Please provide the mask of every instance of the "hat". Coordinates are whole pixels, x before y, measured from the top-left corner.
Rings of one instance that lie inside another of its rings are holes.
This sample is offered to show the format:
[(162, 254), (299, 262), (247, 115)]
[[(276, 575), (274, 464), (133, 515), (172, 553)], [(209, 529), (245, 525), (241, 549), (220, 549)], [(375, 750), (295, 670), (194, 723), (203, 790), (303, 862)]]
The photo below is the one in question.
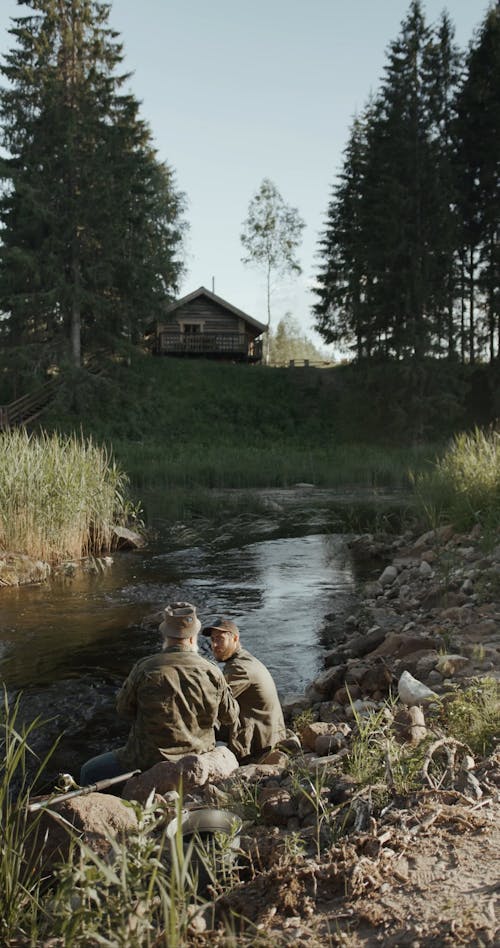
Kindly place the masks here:
[(228, 632), (232, 634), (239, 634), (239, 630), (236, 624), (226, 617), (219, 617), (209, 625), (202, 629), (202, 634), (209, 637), (213, 631), (217, 631)]
[(167, 606), (164, 611), (164, 618), (158, 629), (165, 638), (182, 639), (189, 638), (198, 634), (201, 629), (201, 623), (196, 614), (196, 608), (191, 604), (184, 602), (176, 602)]

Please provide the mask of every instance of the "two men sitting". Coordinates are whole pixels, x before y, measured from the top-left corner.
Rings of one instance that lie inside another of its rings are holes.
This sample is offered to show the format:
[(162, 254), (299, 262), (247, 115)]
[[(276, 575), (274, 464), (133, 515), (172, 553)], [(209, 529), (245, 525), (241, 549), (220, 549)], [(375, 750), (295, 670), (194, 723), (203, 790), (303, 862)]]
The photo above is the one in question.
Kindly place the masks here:
[(210, 637), (215, 658), (226, 663), (223, 674), (218, 666), (198, 654), (198, 638), (201, 628), (195, 607), (188, 603), (175, 603), (166, 607), (163, 620), (159, 627), (163, 642), (162, 652), (137, 661), (117, 696), (117, 712), (133, 718), (126, 745), (92, 758), (81, 767), (80, 785), (89, 785), (134, 769), (146, 770), (163, 760), (178, 760), (186, 754), (202, 754), (214, 749), (219, 728), (223, 728), (229, 747), (241, 762), (246, 763), (256, 759), (285, 737), (285, 725), (275, 685), (266, 667), (240, 646), (238, 628), (232, 621), (221, 618), (202, 632)]

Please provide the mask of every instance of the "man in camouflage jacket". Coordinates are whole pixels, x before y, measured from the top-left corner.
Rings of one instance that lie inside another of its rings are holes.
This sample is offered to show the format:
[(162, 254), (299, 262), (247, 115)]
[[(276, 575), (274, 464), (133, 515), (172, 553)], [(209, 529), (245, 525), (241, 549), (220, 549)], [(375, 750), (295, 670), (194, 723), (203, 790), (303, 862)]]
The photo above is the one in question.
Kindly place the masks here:
[(212, 649), (216, 659), (221, 662), (225, 662), (224, 675), (233, 695), (238, 701), (240, 712), (240, 723), (229, 727), (228, 745), (242, 764), (257, 760), (265, 753), (286, 737), (286, 730), (281, 707), (275, 684), (270, 673), (263, 663), (241, 647), (238, 628), (234, 622), (224, 617), (220, 617), (202, 630), (202, 634), (210, 636)]
[(187, 603), (175, 603), (165, 609), (164, 619), (159, 628), (163, 638), (163, 650), (136, 663), (117, 696), (117, 711), (132, 718), (131, 730), (125, 746), (98, 756), (84, 764), (80, 778), (80, 785), (86, 785), (135, 769), (146, 770), (162, 760), (177, 760), (187, 754), (202, 754), (215, 748), (215, 729), (222, 725), (237, 729), (239, 721), (239, 709), (222, 673), (216, 665), (198, 654), (197, 639), (201, 626), (194, 607)]

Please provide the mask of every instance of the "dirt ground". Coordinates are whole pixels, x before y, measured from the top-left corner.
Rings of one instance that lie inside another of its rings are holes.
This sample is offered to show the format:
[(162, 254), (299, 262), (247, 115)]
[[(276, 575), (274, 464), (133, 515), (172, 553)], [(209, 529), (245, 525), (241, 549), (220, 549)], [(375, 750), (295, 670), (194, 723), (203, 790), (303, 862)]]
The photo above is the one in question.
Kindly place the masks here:
[[(349, 948), (429, 948), (433, 946), (491, 946), (500, 944), (500, 801), (497, 794), (473, 804), (456, 792), (424, 791), (413, 799), (390, 807), (378, 823), (373, 820), (369, 832), (347, 836), (318, 857), (307, 854), (299, 857), (288, 853), (282, 836), (268, 831), (261, 839), (262, 868), (251, 881), (243, 883), (218, 902), (217, 915), (220, 922), (231, 914), (231, 939), (215, 927), (192, 941), (197, 945), (273, 945), (342, 946)], [(237, 918), (242, 919), (239, 933)]]

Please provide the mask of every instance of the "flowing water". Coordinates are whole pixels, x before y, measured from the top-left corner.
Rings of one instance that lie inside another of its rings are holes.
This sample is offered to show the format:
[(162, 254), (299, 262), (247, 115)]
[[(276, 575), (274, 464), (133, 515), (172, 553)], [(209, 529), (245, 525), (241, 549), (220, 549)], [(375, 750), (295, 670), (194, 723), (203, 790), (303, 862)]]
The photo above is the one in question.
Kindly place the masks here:
[[(159, 515), (154, 522), (156, 537), (145, 550), (116, 554), (111, 568), (96, 566), (94, 573), (75, 572), (73, 576), (61, 575), (45, 585), (0, 591), (0, 674), (10, 695), (21, 692), (21, 714), (29, 720), (38, 715), (48, 723), (36, 733), (40, 753), (59, 735), (63, 736), (51, 763), (52, 769), (78, 773), (79, 764), (86, 758), (123, 742), (128, 726), (114, 714), (114, 697), (120, 684), (136, 660), (159, 649), (158, 612), (168, 601), (183, 600), (195, 603), (203, 623), (220, 614), (230, 615), (238, 623), (243, 644), (269, 667), (281, 695), (300, 691), (322, 668), (322, 655), (354, 603), (358, 576), (344, 536), (329, 532), (323, 516), (311, 516), (311, 510), (289, 519), (280, 516), (235, 518), (224, 524), (224, 534), (207, 521), (173, 529)], [(209, 651), (208, 642), (203, 639), (201, 649)]]

